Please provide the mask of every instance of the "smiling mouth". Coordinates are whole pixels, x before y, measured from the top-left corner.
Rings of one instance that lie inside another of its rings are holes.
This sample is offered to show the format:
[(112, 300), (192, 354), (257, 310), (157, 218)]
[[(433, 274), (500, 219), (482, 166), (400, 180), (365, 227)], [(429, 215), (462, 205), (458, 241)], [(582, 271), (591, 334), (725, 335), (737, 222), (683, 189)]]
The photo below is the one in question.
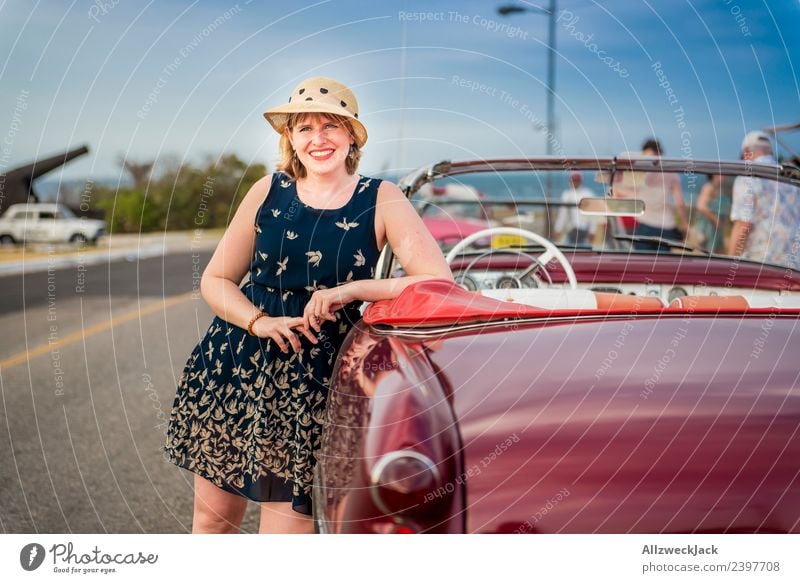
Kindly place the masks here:
[(315, 159), (322, 160), (329, 158), (333, 154), (334, 150), (332, 149), (325, 149), (327, 150), (322, 150), (310, 152), (310, 156)]

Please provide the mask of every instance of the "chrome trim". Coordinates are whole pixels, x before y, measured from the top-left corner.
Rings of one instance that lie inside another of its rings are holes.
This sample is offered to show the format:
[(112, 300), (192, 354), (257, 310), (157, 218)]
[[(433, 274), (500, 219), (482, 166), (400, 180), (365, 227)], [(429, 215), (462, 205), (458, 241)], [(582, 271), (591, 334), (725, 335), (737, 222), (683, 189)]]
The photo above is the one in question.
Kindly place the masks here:
[(312, 487), (312, 517), (319, 534), (329, 534), (330, 530), (327, 525), (324, 516), (325, 507), (322, 499), (321, 474), (320, 464), (318, 463), (314, 467)]
[(405, 193), (407, 197), (415, 192), (423, 185), (432, 181), (436, 178), (449, 175), (451, 170), (451, 162), (446, 159), (435, 164), (418, 168), (399, 180), (398, 185), (401, 190)]
[(742, 175), (776, 180), (800, 186), (800, 169), (790, 165), (776, 165), (756, 164), (745, 161), (725, 161), (643, 157), (644, 156), (620, 156), (607, 158), (597, 158), (579, 157), (572, 158), (546, 157), (522, 159), (504, 159), (444, 161), (417, 169), (401, 179), (398, 184), (407, 195), (413, 195), (421, 186), (438, 178), (468, 173), (532, 170), (556, 171), (577, 170), (590, 171), (590, 170), (615, 172), (620, 170), (678, 172), (702, 174)]
[[(548, 316), (519, 319), (509, 319), (486, 322), (478, 322), (466, 324), (457, 324), (426, 327), (395, 327), (387, 325), (369, 325), (370, 331), (379, 336), (419, 338), (426, 339), (438, 338), (445, 335), (483, 329), (490, 329), (508, 327), (518, 328), (523, 325), (543, 324), (556, 322), (561, 323), (577, 321), (614, 321), (636, 319), (671, 319), (684, 318), (687, 313), (679, 312), (672, 313), (662, 312), (632, 314), (631, 313), (592, 315), (583, 316), (579, 315), (571, 316)], [(717, 318), (729, 317), (738, 318), (756, 318), (768, 315), (764, 313), (732, 313), (721, 314), (711, 311), (707, 312), (695, 311), (693, 317), (707, 316)], [(797, 314), (773, 314), (776, 319), (797, 319)]]
[(435, 464), (428, 456), (413, 450), (405, 449), (401, 450), (394, 450), (383, 455), (374, 465), (370, 473), (370, 494), (373, 502), (381, 511), (390, 516), (397, 512), (387, 508), (381, 499), (377, 490), (380, 485), (379, 481), (382, 473), (389, 464), (400, 459), (405, 457), (415, 459), (423, 463), (426, 467), (434, 476), (437, 487), (441, 484), (441, 475)]

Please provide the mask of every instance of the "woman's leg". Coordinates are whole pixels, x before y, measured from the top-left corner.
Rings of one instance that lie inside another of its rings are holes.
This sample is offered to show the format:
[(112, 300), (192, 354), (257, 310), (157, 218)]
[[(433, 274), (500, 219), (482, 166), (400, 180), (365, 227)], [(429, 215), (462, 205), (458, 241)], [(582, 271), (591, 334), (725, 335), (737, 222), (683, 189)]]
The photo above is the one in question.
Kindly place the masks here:
[(294, 511), (290, 502), (267, 502), (261, 504), (259, 533), (282, 534), (309, 534), (313, 533), (313, 522), (311, 517)]
[(243, 497), (225, 491), (200, 476), (195, 475), (194, 489), (195, 493), (194, 500), (194, 511), (192, 529), (193, 534), (207, 533), (212, 534), (219, 534), (238, 533), (247, 507), (247, 499)]

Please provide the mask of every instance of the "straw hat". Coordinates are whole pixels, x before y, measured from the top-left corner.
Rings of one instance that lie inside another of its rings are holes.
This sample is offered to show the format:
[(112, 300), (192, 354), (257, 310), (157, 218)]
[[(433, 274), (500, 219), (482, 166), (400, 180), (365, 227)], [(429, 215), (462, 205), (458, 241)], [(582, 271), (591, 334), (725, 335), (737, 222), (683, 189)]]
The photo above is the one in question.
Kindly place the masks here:
[(358, 118), (358, 104), (354, 94), (348, 87), (341, 83), (332, 79), (323, 77), (314, 77), (303, 81), (296, 86), (287, 104), (270, 109), (262, 114), (278, 133), (282, 134), (287, 124), (289, 115), (295, 113), (325, 113), (334, 114), (349, 118), (354, 131), (356, 143), (361, 148), (367, 140), (368, 136), (366, 129)]

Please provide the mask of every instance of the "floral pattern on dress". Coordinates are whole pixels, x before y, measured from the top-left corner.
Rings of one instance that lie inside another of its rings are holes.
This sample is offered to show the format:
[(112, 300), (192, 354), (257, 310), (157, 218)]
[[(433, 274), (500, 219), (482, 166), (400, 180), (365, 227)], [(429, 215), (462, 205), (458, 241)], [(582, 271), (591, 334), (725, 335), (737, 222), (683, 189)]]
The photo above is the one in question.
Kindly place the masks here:
[[(271, 340), (249, 336), (245, 330), (216, 317), (191, 354), (179, 382), (167, 432), (165, 457), (179, 466), (199, 474), (221, 488), (257, 501), (290, 501), (296, 511), (311, 514), (310, 492), (323, 426), (329, 386), (340, 347), (350, 329), (360, 317), (360, 302), (354, 302), (337, 311), (337, 320), (323, 322), (316, 346), (300, 335), (301, 351), (284, 354)], [(320, 210), (301, 203), (294, 182), (282, 173), (274, 174), (270, 190), (255, 217), (256, 248), (252, 260), (249, 280), (241, 289), (256, 306), (272, 316), (299, 316), (313, 291), (334, 287), (350, 280), (372, 278), (378, 254), (374, 231), (374, 209), (380, 180), (360, 177), (349, 201), (341, 209)]]

